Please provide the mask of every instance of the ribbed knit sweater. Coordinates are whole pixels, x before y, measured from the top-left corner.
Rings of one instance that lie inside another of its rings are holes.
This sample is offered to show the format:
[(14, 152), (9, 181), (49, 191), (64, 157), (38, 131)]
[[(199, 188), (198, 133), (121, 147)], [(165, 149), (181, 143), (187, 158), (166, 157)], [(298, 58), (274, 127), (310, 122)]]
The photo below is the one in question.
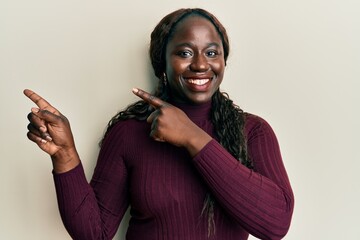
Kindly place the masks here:
[[(118, 122), (111, 130), (104, 140), (90, 185), (86, 180), (82, 164), (66, 173), (54, 174), (54, 178), (60, 212), (64, 225), (73, 239), (112, 239), (116, 232), (126, 210), (130, 206), (131, 217), (126, 236), (127, 240), (205, 240), (209, 239), (228, 240), (242, 240), (248, 238), (249, 233), (261, 239), (281, 239), (287, 232), (290, 225), (294, 203), (293, 193), (283, 164), (277, 139), (273, 131), (267, 122), (258, 116), (247, 114), (245, 126), (249, 155), (255, 168), (251, 170), (242, 165), (213, 138), (195, 157), (191, 158), (186, 149), (177, 147), (167, 143), (155, 141), (149, 137), (150, 124), (145, 121), (129, 120)], [(210, 120), (211, 102), (196, 106), (178, 105), (192, 121), (209, 134), (214, 137), (213, 125)], [(208, 228), (207, 217), (201, 214), (206, 193), (211, 193), (216, 202), (214, 210), (215, 234), (208, 238)]]

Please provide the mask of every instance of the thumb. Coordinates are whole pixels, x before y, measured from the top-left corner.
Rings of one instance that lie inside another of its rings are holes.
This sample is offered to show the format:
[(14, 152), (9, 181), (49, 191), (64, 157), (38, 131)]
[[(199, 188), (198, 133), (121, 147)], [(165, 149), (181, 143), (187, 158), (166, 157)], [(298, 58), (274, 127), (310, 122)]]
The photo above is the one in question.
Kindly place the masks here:
[(59, 112), (60, 115), (53, 113), (47, 110), (42, 110), (38, 108), (32, 108), (31, 110), (34, 115), (35, 115), (44, 121), (48, 123), (56, 123), (60, 120), (62, 119), (61, 116), (61, 114)]

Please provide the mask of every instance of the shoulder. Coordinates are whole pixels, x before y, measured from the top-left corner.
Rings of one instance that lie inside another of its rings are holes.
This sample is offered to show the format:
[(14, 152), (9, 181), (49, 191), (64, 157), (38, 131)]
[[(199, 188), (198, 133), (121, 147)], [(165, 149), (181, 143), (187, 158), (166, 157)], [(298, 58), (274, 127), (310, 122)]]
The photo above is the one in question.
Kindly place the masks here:
[(244, 113), (245, 117), (245, 128), (247, 128), (251, 129), (261, 127), (263, 125), (269, 125), (269, 123), (263, 118), (257, 115), (250, 113), (246, 112)]
[(264, 134), (269, 134), (274, 135), (273, 129), (272, 128), (268, 122), (263, 118), (257, 115), (250, 113), (245, 112), (245, 124), (244, 128), (245, 134), (248, 138), (250, 138), (255, 135)]

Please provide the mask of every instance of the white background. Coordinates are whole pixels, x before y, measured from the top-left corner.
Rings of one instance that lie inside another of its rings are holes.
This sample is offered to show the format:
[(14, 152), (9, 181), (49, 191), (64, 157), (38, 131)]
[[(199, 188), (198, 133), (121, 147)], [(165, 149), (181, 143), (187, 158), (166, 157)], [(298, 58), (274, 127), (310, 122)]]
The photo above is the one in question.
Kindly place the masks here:
[[(313, 239), (358, 239), (360, 235), (359, 221), (360, 211), (359, 173), (360, 97), (360, 2), (356, 0), (308, 0), (302, 1), (282, 0), (264, 1), (196, 0), (168, 1), (162, 0), (142, 1), (134, 0), (122, 1), (118, 0), (94, 1), (1, 0), (0, 5), (0, 134), (0, 239), (70, 239), (63, 227), (57, 207), (49, 157), (26, 138), (27, 114), (34, 105), (22, 95), (23, 88), (33, 89), (47, 99), (70, 119), (80, 155), (86, 170), (87, 178), (91, 178), (98, 151), (97, 144), (109, 119), (119, 110), (137, 99), (130, 91), (135, 86), (152, 91), (155, 82), (147, 55), (149, 34), (160, 19), (169, 12), (181, 7), (202, 7), (214, 13), (227, 28), (231, 42), (231, 51), (222, 90), (227, 91), (233, 100), (245, 110), (262, 116), (272, 125), (280, 142), (284, 161), (295, 193), (296, 201), (292, 225), (286, 239), (296, 240)], [(123, 239), (127, 218), (116, 239)]]

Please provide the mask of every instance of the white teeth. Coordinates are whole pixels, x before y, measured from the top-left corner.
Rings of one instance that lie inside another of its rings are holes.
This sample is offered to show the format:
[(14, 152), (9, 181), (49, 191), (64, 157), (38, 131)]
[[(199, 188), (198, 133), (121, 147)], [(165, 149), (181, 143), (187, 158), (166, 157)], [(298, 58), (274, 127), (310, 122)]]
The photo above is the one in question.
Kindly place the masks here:
[(192, 84), (198, 85), (202, 85), (206, 84), (209, 80), (210, 79), (188, 79), (187, 81)]

